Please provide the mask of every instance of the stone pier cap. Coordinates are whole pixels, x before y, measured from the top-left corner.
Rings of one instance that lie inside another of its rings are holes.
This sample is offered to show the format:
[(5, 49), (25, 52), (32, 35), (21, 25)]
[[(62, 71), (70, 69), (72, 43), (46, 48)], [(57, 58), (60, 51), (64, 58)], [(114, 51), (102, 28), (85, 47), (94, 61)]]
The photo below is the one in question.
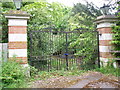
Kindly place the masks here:
[(97, 19), (95, 21), (96, 24), (105, 23), (106, 22), (113, 23), (117, 21), (118, 21), (118, 19), (116, 15), (104, 15), (97, 17)]
[(19, 10), (10, 10), (9, 12), (5, 13), (4, 12), (5, 18), (12, 19), (22, 19), (27, 20), (25, 19), (30, 19), (30, 14), (27, 13), (27, 12)]

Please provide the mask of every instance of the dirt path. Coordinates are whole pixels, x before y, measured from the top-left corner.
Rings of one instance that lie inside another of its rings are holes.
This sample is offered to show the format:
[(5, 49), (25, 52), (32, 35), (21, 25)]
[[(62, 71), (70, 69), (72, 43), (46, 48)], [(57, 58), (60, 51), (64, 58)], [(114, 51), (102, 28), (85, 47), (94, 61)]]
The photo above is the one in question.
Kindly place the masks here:
[(100, 80), (98, 79), (102, 78), (103, 75), (99, 73), (91, 73), (88, 75), (83, 77), (84, 79), (80, 81), (76, 84), (70, 87), (71, 88), (82, 88), (89, 83), (95, 81)]
[(31, 84), (30, 88), (117, 88), (119, 87), (120, 89), (120, 84), (117, 77), (111, 76), (106, 76), (98, 72), (90, 72), (86, 73), (82, 74), (84, 75), (76, 76), (67, 76), (69, 77), (62, 76), (54, 78), (52, 78), (45, 80), (40, 80), (36, 81)]
[(106, 76), (97, 72), (96, 73), (92, 73), (84, 77), (84, 80), (79, 81), (78, 83), (70, 87), (71, 88), (116, 88), (120, 87), (120, 82), (119, 84), (118, 78), (114, 77)]

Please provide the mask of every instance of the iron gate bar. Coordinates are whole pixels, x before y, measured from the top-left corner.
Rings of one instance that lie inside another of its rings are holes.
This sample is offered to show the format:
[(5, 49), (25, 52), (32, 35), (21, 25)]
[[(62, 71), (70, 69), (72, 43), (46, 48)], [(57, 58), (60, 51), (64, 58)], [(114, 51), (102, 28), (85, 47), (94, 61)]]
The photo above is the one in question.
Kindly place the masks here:
[[(48, 73), (50, 69), (49, 70), (50, 65), (49, 61), (51, 60), (51, 56), (49, 60), (47, 60), (48, 62), (47, 61), (48, 69)], [(50, 36), (52, 35), (48, 36), (49, 41), (50, 45), (50, 48), (49, 48), (51, 51), (51, 41), (50, 43), (51, 39)], [(50, 35), (51, 33), (51, 28), (49, 33)], [(50, 54), (51, 54), (51, 53), (50, 52)]]
[(98, 54), (97, 52), (98, 58), (98, 68), (100, 68), (100, 58), (99, 45), (99, 33), (96, 29), (96, 31), (97, 35), (96, 33), (97, 37), (97, 42), (98, 50), (97, 48)]
[[(51, 35), (50, 35), (50, 49), (52, 51), (52, 47), (51, 47)], [(51, 55), (50, 55), (50, 69), (52, 65), (51, 65)], [(50, 29), (50, 34), (51, 34), (52, 29)], [(53, 36), (52, 36), (53, 39)], [(51, 53), (50, 54), (51, 54)], [(50, 71), (50, 70), (49, 71)]]
[(66, 69), (68, 70), (68, 41), (67, 32), (66, 34), (66, 56), (65, 54), (66, 58), (66, 67), (67, 65)]
[[(95, 31), (99, 32), (96, 30), (92, 30), (85, 28), (77, 28), (72, 31), (78, 30), (77, 31), (79, 30), (80, 32), (81, 30), (84, 31), (93, 31), (97, 32)], [(45, 29), (46, 30), (50, 30), (51, 31), (57, 29), (55, 28), (50, 27), (46, 28), (42, 28), (38, 30), (40, 31)], [(67, 32), (65, 31), (60, 31), (63, 32)], [(70, 30), (69, 32), (71, 32)], [(57, 30), (57, 32), (58, 32), (58, 31)]]
[[(82, 31), (78, 30), (80, 31), (67, 31), (69, 32), (63, 31), (57, 31), (57, 33), (72, 33), (85, 32), (99, 32), (94, 30), (93, 31), (91, 30), (92, 31), (86, 30)], [(50, 32), (55, 33), (55, 31), (43, 31), (37, 30), (39, 31), (30, 31), (33, 32)]]
[[(30, 33), (30, 44), (31, 42), (30, 48), (32, 51), (32, 30)], [(32, 53), (30, 53), (30, 56), (32, 56)]]

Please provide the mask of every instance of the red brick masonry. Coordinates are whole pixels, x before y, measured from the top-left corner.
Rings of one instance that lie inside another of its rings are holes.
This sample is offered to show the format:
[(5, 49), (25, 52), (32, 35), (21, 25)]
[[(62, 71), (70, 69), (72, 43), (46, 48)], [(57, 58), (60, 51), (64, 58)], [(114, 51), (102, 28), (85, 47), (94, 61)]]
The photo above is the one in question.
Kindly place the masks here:
[(100, 57), (105, 58), (113, 58), (113, 55), (109, 52), (100, 52)]
[(112, 31), (111, 27), (106, 27), (102, 28), (98, 28), (99, 33), (103, 34), (106, 33), (112, 33)]
[(10, 26), (8, 27), (9, 29), (9, 34), (26, 34), (27, 32), (27, 27), (25, 26)]
[(21, 64), (27, 64), (28, 63), (27, 58), (28, 57), (14, 57), (16, 58), (12, 57), (9, 57), (9, 60), (16, 60), (16, 62), (19, 62)]
[(100, 46), (111, 46), (112, 45), (111, 42), (113, 40), (100, 40), (99, 43)]
[(27, 42), (22, 41), (20, 42), (9, 42), (8, 46), (10, 50), (11, 49), (27, 49)]

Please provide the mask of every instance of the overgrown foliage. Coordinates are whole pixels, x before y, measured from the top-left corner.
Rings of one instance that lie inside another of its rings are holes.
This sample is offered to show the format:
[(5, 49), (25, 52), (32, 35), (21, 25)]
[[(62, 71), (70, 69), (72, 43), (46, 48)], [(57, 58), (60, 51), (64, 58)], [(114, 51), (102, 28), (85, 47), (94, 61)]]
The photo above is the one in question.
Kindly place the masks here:
[[(41, 0), (41, 2), (37, 2), (26, 4), (22, 7), (22, 10), (26, 11), (31, 14), (31, 19), (29, 20), (28, 27), (28, 31), (40, 30), (41, 28), (48, 27), (53, 27), (55, 28), (54, 31), (72, 31), (77, 28), (86, 28), (84, 29), (89, 30), (91, 31), (96, 26), (93, 24), (93, 20), (99, 15), (100, 15), (100, 11), (95, 8), (94, 6), (89, 4), (85, 5), (79, 3), (73, 6), (75, 7), (71, 8), (70, 8), (60, 4), (61, 3), (49, 3), (44, 0)], [(69, 49), (74, 48), (78, 49), (77, 50), (74, 54), (75, 55), (85, 57), (84, 62), (85, 63), (89, 63), (90, 62), (95, 64), (95, 60), (97, 60), (97, 58), (94, 53), (97, 53), (97, 38), (95, 33), (85, 32), (87, 33), (80, 33), (80, 37), (79, 35), (76, 35), (72, 36), (68, 42), (69, 43), (68, 47)], [(38, 56), (39, 54), (40, 56), (43, 51), (45, 55), (47, 55), (51, 54), (50, 47), (52, 47), (55, 49), (51, 52), (53, 53), (62, 51), (67, 47), (65, 46), (66, 42), (65, 39), (56, 38), (63, 35), (57, 35), (55, 36), (53, 41), (49, 42), (47, 41), (50, 39), (50, 36), (46, 34), (37, 33), (37, 35), (36, 34), (32, 35), (33, 37), (38, 36), (40, 37), (35, 37), (39, 39), (37, 39), (32, 41), (34, 44), (34, 54), (32, 52), (33, 56), (37, 52)], [(14, 3), (10, 3), (9, 7), (5, 2), (4, 4), (3, 2), (3, 8), (9, 8), (13, 9), (14, 7), (11, 5)], [(30, 37), (28, 37), (28, 51), (29, 57), (31, 51), (30, 46), (31, 42), (30, 41)], [(50, 43), (53, 42), (52, 46), (50, 46)], [(44, 48), (39, 48), (41, 46)], [(5, 37), (7, 36), (4, 33)], [(8, 25), (6, 24), (5, 24), (3, 25)], [(7, 30), (6, 28), (5, 32)], [(40, 34), (42, 35), (38, 35), (38, 34)], [(49, 39), (47, 39), (45, 38), (49, 38)], [(85, 66), (84, 64), (82, 65)], [(6, 11), (8, 11), (7, 9)], [(86, 29), (87, 27), (88, 29)], [(58, 44), (59, 42), (59, 46)], [(46, 46), (47, 44), (47, 48)]]
[[(113, 41), (112, 42), (114, 46), (114, 51), (120, 51), (120, 21), (118, 21), (116, 24), (116, 26), (114, 26), (112, 31), (113, 33)], [(114, 53), (113, 54), (118, 58), (120, 58), (120, 52), (116, 52)], [(120, 19), (120, 12), (118, 12), (117, 16), (118, 18), (119, 19)], [(120, 9), (120, 5), (118, 8), (118, 11)], [(120, 3), (120, 2), (118, 3), (119, 5)]]
[(82, 57), (82, 61), (81, 66), (82, 69), (92, 69), (96, 67), (94, 66), (98, 66), (96, 64), (98, 63), (96, 63), (98, 60), (98, 44), (97, 40), (98, 40), (97, 36), (97, 32), (93, 32), (89, 30), (85, 32), (84, 31), (82, 32), (81, 30), (81, 35), (80, 33), (79, 37), (76, 38), (76, 40), (71, 42), (70, 45), (71, 48), (76, 48), (76, 51), (74, 55), (81, 57)]
[(76, 3), (72, 9), (72, 16), (71, 16), (69, 21), (72, 22), (69, 24), (73, 24), (75, 28), (81, 28), (81, 27), (85, 28), (89, 28), (90, 30), (90, 28), (95, 29), (95, 24), (93, 23), (97, 16), (100, 16), (101, 14), (100, 10), (98, 9), (93, 5), (89, 3), (85, 4), (87, 5), (80, 4), (82, 3), (77, 3), (77, 5)]
[(29, 29), (27, 30), (39, 30), (41, 28), (47, 27), (52, 25), (53, 26), (55, 27), (57, 31), (67, 27), (66, 24), (67, 26), (67, 20), (66, 20), (67, 18), (65, 17), (66, 15), (70, 10), (69, 8), (65, 7), (66, 6), (59, 4), (61, 3), (55, 3), (55, 2), (51, 4), (43, 0), (40, 1), (42, 2), (36, 2), (32, 4), (28, 5), (27, 5), (21, 9), (25, 11), (26, 11), (31, 14), (31, 18), (28, 25), (29, 25)]
[(120, 76), (120, 71), (119, 67), (115, 68), (114, 69), (113, 63), (116, 61), (113, 60), (109, 60), (111, 61), (108, 61), (106, 66), (102, 66), (102, 64), (100, 68), (93, 69), (96, 71), (100, 72), (104, 74), (107, 74), (112, 75), (118, 77)]
[(15, 88), (24, 87), (26, 79), (25, 70), (26, 72), (25, 68), (23, 68), (20, 64), (15, 61), (16, 59), (11, 60), (13, 61), (2, 62), (2, 76), (0, 76), (0, 78), (2, 81), (2, 87), (5, 88)]
[(30, 81), (39, 80), (44, 80), (49, 78), (53, 78), (61, 76), (79, 76), (84, 73), (88, 71), (82, 70), (73, 70), (67, 71), (61, 70), (57, 71), (59, 70), (56, 71), (56, 70), (53, 71), (48, 72), (46, 71), (41, 71), (37, 73), (39, 74), (37, 74), (29, 80), (32, 80)]

